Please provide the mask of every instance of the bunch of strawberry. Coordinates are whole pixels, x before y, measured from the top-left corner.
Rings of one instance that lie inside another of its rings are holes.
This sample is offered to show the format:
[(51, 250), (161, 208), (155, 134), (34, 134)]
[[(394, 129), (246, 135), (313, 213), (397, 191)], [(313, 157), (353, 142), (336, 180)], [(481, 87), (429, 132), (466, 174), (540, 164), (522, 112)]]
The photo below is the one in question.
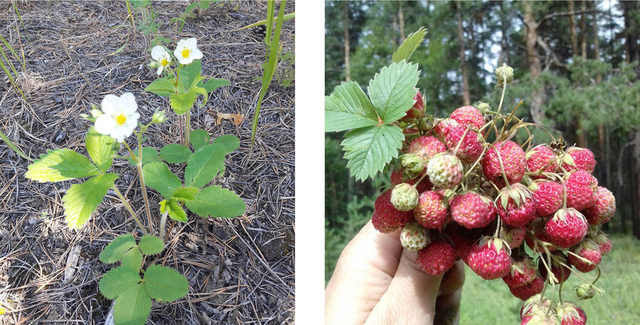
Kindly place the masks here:
[[(597, 163), (590, 149), (575, 147), (564, 149), (561, 141), (523, 148), (511, 139), (520, 128), (529, 126), (511, 115), (504, 116), (488, 110), (488, 105), (483, 104), (486, 114), (476, 107), (464, 106), (457, 109), (446, 119), (434, 119), (424, 115), (423, 97), (417, 92), (415, 105), (399, 123), (404, 128), (407, 141), (391, 175), (392, 189), (385, 191), (376, 199), (372, 222), (376, 230), (387, 233), (401, 229), (400, 239), (404, 248), (418, 252), (417, 262), (426, 273), (434, 275), (444, 274), (459, 259), (463, 260), (473, 272), (488, 280), (501, 278), (514, 296), (527, 301), (522, 311), (522, 324), (586, 324), (586, 313), (574, 303), (561, 301), (557, 304), (542, 295), (548, 286), (561, 291), (563, 282), (574, 272), (589, 272), (597, 268), (602, 256), (611, 251), (611, 242), (597, 226), (610, 221), (616, 210), (615, 199), (610, 190), (598, 185), (598, 181), (592, 174)], [(598, 289), (588, 281), (577, 289), (578, 299), (591, 298)], [(490, 143), (487, 139), (492, 131), (496, 141)], [(498, 131), (498, 120), (504, 126)]]

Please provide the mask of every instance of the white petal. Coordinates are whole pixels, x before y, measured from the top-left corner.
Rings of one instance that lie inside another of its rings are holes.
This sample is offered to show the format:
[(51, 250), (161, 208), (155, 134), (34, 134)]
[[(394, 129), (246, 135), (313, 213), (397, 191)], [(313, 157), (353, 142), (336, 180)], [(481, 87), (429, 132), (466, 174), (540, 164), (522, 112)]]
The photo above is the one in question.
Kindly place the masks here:
[(103, 98), (102, 103), (102, 110), (105, 114), (109, 114), (111, 115), (115, 113), (118, 109), (119, 103), (119, 97), (110, 93)]
[(103, 114), (105, 115), (100, 115), (96, 120), (95, 124), (95, 128), (98, 133), (105, 135), (110, 135), (113, 131), (117, 124), (115, 120), (109, 115)]
[(190, 55), (190, 58), (195, 59), (202, 59), (203, 55), (203, 54), (199, 49), (195, 48)]
[(151, 55), (154, 60), (161, 60), (164, 55), (165, 57), (166, 51), (162, 46), (155, 46), (151, 51)]
[(188, 65), (188, 64), (192, 63), (193, 59), (190, 57), (185, 58), (181, 56), (176, 55), (180, 64), (184, 65)]
[(163, 70), (163, 66), (161, 64), (159, 68), (158, 66), (157, 73), (157, 75), (160, 75), (161, 74)]
[(134, 95), (131, 93), (124, 93), (120, 98), (120, 106), (119, 108), (124, 114), (129, 115), (129, 114), (137, 111), (137, 104)]
[(191, 49), (193, 49), (197, 48), (197, 39), (195, 38), (189, 38), (183, 41), (185, 41), (184, 45)]

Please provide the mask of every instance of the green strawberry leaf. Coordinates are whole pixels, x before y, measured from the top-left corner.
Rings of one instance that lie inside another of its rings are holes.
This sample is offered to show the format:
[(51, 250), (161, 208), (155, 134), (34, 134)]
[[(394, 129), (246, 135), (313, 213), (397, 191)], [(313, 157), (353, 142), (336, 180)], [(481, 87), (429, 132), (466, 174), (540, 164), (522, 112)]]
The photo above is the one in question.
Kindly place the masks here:
[(246, 207), (244, 202), (235, 192), (228, 190), (216, 185), (205, 188), (199, 193), (195, 197), (194, 201), (189, 201), (185, 203), (188, 209), (203, 217), (223, 217), (227, 218), (234, 217), (241, 215), (245, 212)]
[(99, 288), (102, 295), (109, 299), (114, 299), (130, 288), (137, 285), (141, 280), (140, 276), (138, 272), (128, 267), (118, 267), (108, 271), (100, 280), (99, 284)]
[(202, 147), (196, 151), (190, 156), (185, 169), (185, 173), (184, 177), (186, 186), (191, 186), (201, 188), (211, 181), (224, 167), (224, 159), (227, 152), (223, 146), (219, 144), (210, 144)]
[(115, 181), (119, 175), (112, 173), (92, 177), (82, 184), (74, 184), (67, 191), (63, 198), (63, 204), (66, 216), (65, 220), (71, 229), (78, 229), (86, 223), (99, 204), (101, 203), (109, 188), (113, 187)]
[(140, 283), (129, 288), (120, 294), (118, 296), (115, 302), (114, 311), (114, 322), (117, 324), (121, 324), (144, 325), (147, 321), (151, 310), (152, 304), (151, 298), (148, 294), (143, 283)]
[(181, 163), (187, 161), (191, 154), (192, 154), (191, 150), (187, 147), (182, 145), (174, 144), (170, 144), (163, 147), (160, 151), (160, 157), (164, 160), (170, 163)]
[(142, 254), (139, 248), (135, 247), (131, 249), (123, 256), (121, 263), (122, 268), (123, 267), (127, 267), (137, 272), (139, 272), (142, 266), (142, 262), (143, 258)]
[(154, 255), (158, 254), (164, 250), (164, 244), (161, 238), (149, 235), (143, 235), (138, 245), (141, 251), (146, 255)]
[(171, 219), (185, 223), (188, 221), (186, 213), (182, 207), (173, 199), (165, 200), (160, 202), (160, 213), (165, 213), (166, 212)]
[(146, 271), (144, 277), (144, 285), (149, 296), (159, 301), (166, 302), (172, 302), (183, 297), (188, 293), (189, 285), (187, 279), (182, 274), (171, 268), (158, 265), (151, 265)]
[(78, 178), (82, 178), (94, 176), (101, 173), (96, 166), (90, 162), (88, 158), (70, 149), (57, 149), (55, 150), (48, 150), (46, 154), (41, 155), (40, 159), (36, 160), (28, 166), (28, 170), (24, 177), (41, 182), (56, 182)]
[(117, 237), (110, 243), (106, 246), (100, 254), (99, 259), (104, 263), (114, 263), (121, 260), (125, 253), (129, 251), (132, 247), (136, 246), (135, 240), (132, 234), (125, 234)]
[(218, 137), (217, 137), (213, 140), (212, 145), (216, 145), (217, 144), (222, 145), (225, 149), (226, 154), (230, 153), (238, 149), (240, 145), (240, 141), (236, 136), (232, 135), (223, 135)]
[(196, 101), (197, 93), (191, 88), (187, 93), (174, 94), (170, 96), (170, 103), (172, 108), (177, 115), (182, 115), (189, 111), (193, 106)]
[(179, 178), (169, 170), (168, 166), (163, 162), (157, 162), (147, 163), (143, 168), (143, 175), (146, 185), (156, 190), (165, 198), (170, 198), (176, 189), (183, 186)]
[(173, 199), (180, 202), (191, 201), (195, 199), (195, 197), (200, 191), (198, 188), (194, 187), (185, 187), (183, 188), (177, 188), (174, 193), (173, 192), (172, 199)]
[(372, 102), (379, 116), (385, 124), (390, 124), (405, 116), (407, 111), (412, 107), (415, 102), (414, 98), (417, 92), (415, 87), (419, 78), (419, 73), (417, 64), (410, 64), (404, 61), (398, 63), (394, 63), (387, 67), (382, 68), (380, 72), (374, 76), (374, 79), (370, 81), (368, 91)]
[(158, 79), (155, 80), (144, 89), (147, 91), (163, 97), (169, 97), (175, 94), (175, 88), (172, 80), (169, 77)]
[(86, 147), (89, 155), (98, 168), (103, 172), (106, 172), (111, 166), (113, 162), (113, 159), (119, 145), (111, 136), (101, 134), (96, 131), (94, 127), (91, 127), (87, 133), (85, 140)]
[(209, 134), (205, 131), (201, 129), (198, 129), (191, 131), (190, 138), (190, 142), (193, 147), (194, 150), (197, 150), (203, 146), (209, 143), (210, 139), (210, 138)]
[(379, 121), (377, 112), (369, 99), (364, 92), (356, 82), (345, 82), (335, 88), (331, 95), (325, 97), (325, 132), (340, 131), (377, 125)]
[(202, 85), (203, 88), (209, 93), (210, 93), (219, 88), (225, 86), (230, 86), (230, 81), (225, 79), (221, 79), (211, 78)]
[[(199, 78), (198, 82), (203, 79), (200, 77), (202, 69), (201, 59), (196, 59), (191, 64), (187, 65), (183, 65), (180, 70), (179, 79), (182, 84), (186, 87), (191, 88), (195, 81)], [(188, 91), (188, 88), (183, 90)]]
[[(156, 149), (151, 147), (143, 147), (142, 150), (142, 165), (155, 161), (158, 161), (158, 153)], [(128, 161), (131, 165), (136, 166), (136, 164), (132, 157), (128, 156), (129, 157), (126, 157)], [(138, 150), (135, 154), (139, 154)]]
[(409, 61), (409, 59), (415, 51), (421, 44), (424, 40), (427, 33), (427, 30), (423, 27), (415, 32), (410, 34), (403, 42), (398, 49), (394, 52), (392, 56), (392, 61), (397, 64), (403, 60)]
[(350, 168), (350, 173), (358, 180), (363, 180), (369, 177), (373, 177), (378, 172), (382, 170), (391, 159), (398, 156), (398, 150), (402, 147), (402, 143), (404, 136), (401, 129), (394, 125), (383, 125), (380, 127), (374, 127), (362, 128), (350, 131), (345, 136), (345, 140), (341, 143), (345, 152), (345, 157), (348, 161), (347, 167)]

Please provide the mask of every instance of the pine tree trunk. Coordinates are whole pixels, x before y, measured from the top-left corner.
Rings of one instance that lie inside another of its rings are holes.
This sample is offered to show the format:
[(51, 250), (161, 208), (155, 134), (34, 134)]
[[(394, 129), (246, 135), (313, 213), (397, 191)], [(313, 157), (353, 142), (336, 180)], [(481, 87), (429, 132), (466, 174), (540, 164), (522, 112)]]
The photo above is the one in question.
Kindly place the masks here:
[(344, 51), (345, 73), (345, 81), (350, 82), (350, 47), (349, 28), (350, 24), (349, 15), (349, 3), (344, 1), (344, 14), (343, 18), (344, 38)]
[(524, 8), (525, 28), (525, 37), (527, 56), (527, 60), (529, 68), (529, 72), (532, 79), (531, 100), (530, 110), (533, 121), (538, 124), (542, 124), (545, 119), (545, 115), (542, 108), (545, 98), (544, 85), (535, 86), (537, 78), (541, 75), (541, 62), (537, 52), (538, 24), (534, 16), (532, 7), (530, 1), (523, 1)]
[(463, 105), (470, 105), (470, 94), (468, 80), (466, 65), (465, 54), (465, 43), (464, 32), (462, 24), (462, 15), (460, 6), (460, 2), (456, 2), (457, 22), (458, 23), (457, 30), (459, 45), (460, 46), (459, 53), (459, 57), (462, 75), (463, 101)]
[(404, 29), (405, 29), (403, 13), (403, 3), (401, 2), (400, 1), (399, 6), (398, 13), (399, 25), (401, 41), (400, 44), (405, 40), (405, 34)]
[[(575, 16), (576, 15), (573, 14), (569, 15), (569, 28), (570, 36), (571, 52), (572, 56), (577, 56), (578, 54), (578, 49), (577, 34), (576, 27)], [(573, 0), (568, 0), (567, 4), (568, 8), (568, 11), (572, 13), (574, 12), (575, 5)]]
[[(582, 57), (585, 61), (587, 58), (587, 31), (586, 27), (587, 13), (582, 13), (581, 18), (581, 36), (582, 34), (581, 47)], [(587, 1), (583, 0), (581, 2), (581, 11), (586, 11), (586, 2)], [(594, 18), (593, 22), (594, 26), (597, 22)]]

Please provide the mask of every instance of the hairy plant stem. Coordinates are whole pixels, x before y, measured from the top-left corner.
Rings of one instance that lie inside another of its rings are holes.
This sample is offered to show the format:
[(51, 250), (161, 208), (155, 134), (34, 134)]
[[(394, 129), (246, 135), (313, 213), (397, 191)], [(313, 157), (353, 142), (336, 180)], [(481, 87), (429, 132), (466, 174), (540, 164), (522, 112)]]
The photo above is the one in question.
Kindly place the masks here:
[(165, 229), (168, 212), (169, 211), (165, 211), (162, 215), (161, 218), (160, 233), (160, 237), (165, 243)]
[(188, 146), (190, 141), (190, 110), (186, 112), (185, 117), (186, 122), (185, 123), (184, 138), (185, 140), (183, 145)]
[(114, 184), (113, 188), (116, 194), (123, 203), (127, 209), (134, 219), (138, 226), (145, 235), (149, 234), (148, 233), (137, 216), (135, 212), (131, 206), (122, 194), (117, 188)]
[(142, 137), (141, 133), (137, 133), (139, 152), (138, 160), (136, 164), (142, 190), (147, 215), (150, 233), (152, 236), (154, 233), (153, 224), (150, 209), (150, 203), (149, 201), (145, 183), (144, 178), (142, 167), (142, 144), (141, 146)]

